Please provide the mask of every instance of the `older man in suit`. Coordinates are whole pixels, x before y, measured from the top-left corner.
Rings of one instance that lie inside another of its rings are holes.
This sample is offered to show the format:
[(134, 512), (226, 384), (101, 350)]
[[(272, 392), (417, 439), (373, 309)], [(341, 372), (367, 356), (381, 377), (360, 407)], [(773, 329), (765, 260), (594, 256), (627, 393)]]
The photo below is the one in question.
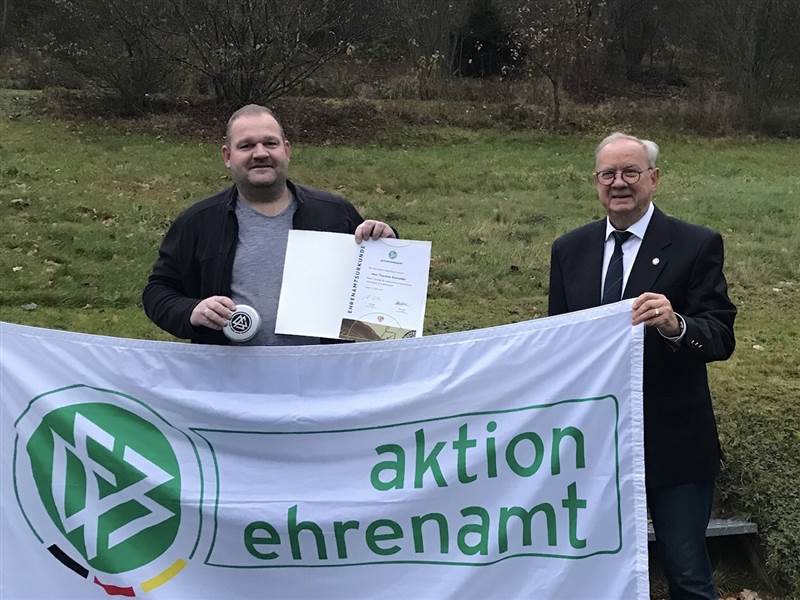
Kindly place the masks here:
[(728, 359), (735, 347), (733, 325), (737, 310), (728, 297), (723, 268), (723, 243), (719, 233), (669, 217), (653, 205), (652, 198), (659, 181), (657, 144), (617, 132), (602, 140), (596, 151), (595, 188), (608, 217), (567, 233), (555, 241), (552, 248), (548, 313), (555, 315), (634, 297), (632, 324), (645, 324), (644, 361), (644, 437), (648, 504), (672, 599), (717, 599), (704, 533), (710, 516), (715, 478), (719, 469), (720, 451), (706, 368), (708, 362)]

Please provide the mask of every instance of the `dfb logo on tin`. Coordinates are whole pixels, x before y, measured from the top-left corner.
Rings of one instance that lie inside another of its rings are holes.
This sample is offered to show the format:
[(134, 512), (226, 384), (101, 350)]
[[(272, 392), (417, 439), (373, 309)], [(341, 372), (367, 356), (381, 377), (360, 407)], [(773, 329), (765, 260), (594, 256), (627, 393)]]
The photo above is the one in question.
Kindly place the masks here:
[(246, 313), (242, 312), (235, 312), (231, 317), (230, 322), (230, 326), (235, 332), (240, 333), (245, 333), (249, 330), (252, 325), (252, 321)]
[(246, 342), (252, 339), (256, 335), (260, 325), (260, 317), (255, 309), (248, 305), (238, 304), (223, 328), (224, 335), (233, 342)]

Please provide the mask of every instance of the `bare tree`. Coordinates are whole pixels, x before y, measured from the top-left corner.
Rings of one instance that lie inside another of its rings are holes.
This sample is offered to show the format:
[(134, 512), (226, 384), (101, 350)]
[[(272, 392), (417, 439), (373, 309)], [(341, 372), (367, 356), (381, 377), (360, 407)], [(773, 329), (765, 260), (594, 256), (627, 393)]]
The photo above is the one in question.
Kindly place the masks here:
[(146, 93), (159, 90), (169, 72), (168, 64), (153, 45), (140, 32), (159, 9), (160, 3), (146, 0), (129, 0), (124, 4), (110, 0), (40, 0), (43, 9), (36, 22), (42, 32), (41, 49), (67, 61), (79, 72), (102, 87), (114, 89), (121, 101), (121, 112), (136, 113), (142, 110)]
[(3, 0), (2, 6), (2, 10), (0, 13), (0, 49), (4, 47), (6, 43), (6, 29), (8, 21), (8, 17), (10, 8), (9, 0)]
[(721, 70), (732, 89), (738, 96), (743, 117), (756, 126), (760, 124), (771, 100), (776, 98), (796, 81), (794, 77), (800, 57), (800, 40), (797, 35), (797, 28), (800, 23), (800, 4), (795, 0), (753, 0), (749, 2), (738, 2), (734, 0), (710, 0), (702, 5), (701, 20), (704, 25), (700, 43), (717, 55)]
[(553, 123), (557, 125), (560, 121), (561, 92), (566, 79), (594, 48), (602, 42), (598, 29), (599, 15), (602, 0), (518, 0), (513, 8), (511, 19), (514, 24), (512, 33), (517, 62), (525, 63), (533, 68), (533, 74), (538, 73), (546, 77), (551, 86)]
[(457, 45), (455, 35), (466, 21), (468, 10), (468, 3), (449, 0), (394, 0), (393, 9), (401, 28), (402, 34), (410, 49), (410, 56), (414, 62), (432, 57), (441, 57), (438, 62), (443, 74), (448, 74), (453, 67)]
[(660, 23), (658, 11), (658, 4), (656, 0), (611, 0), (608, 4), (610, 46), (620, 54), (624, 62), (625, 77), (630, 80), (635, 81), (641, 78), (642, 60), (648, 52), (652, 53), (653, 43), (658, 31)]
[(368, 20), (352, 0), (297, 0), (290, 2), (275, 0), (173, 0), (169, 17), (150, 27), (155, 40), (172, 59), (201, 74), (210, 81), (218, 102), (225, 104), (267, 100), (289, 93), (329, 60), (348, 49), (366, 29)]

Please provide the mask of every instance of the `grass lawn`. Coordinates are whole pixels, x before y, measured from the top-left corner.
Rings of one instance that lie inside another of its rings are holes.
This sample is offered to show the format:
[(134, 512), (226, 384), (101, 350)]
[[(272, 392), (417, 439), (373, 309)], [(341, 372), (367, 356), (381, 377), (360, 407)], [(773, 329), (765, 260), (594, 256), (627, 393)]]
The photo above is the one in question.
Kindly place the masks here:
[[(433, 240), (426, 334), (435, 334), (519, 321), (545, 316), (550, 243), (559, 234), (603, 214), (590, 181), (596, 139), (517, 132), (411, 128), (378, 135), (374, 143), (357, 147), (306, 146), (298, 139), (292, 161), (293, 180), (339, 192), (352, 200), (364, 216), (386, 220), (398, 228), (404, 238)], [(178, 138), (124, 131), (98, 122), (55, 121), (0, 108), (0, 213), (2, 217), (0, 264), (4, 292), (0, 298), (0, 320), (116, 336), (170, 339), (146, 319), (139, 305), (141, 291), (167, 225), (182, 208), (228, 185), (217, 147), (188, 135)], [(732, 360), (710, 367), (727, 461), (721, 485), (726, 500), (759, 522), (772, 572), (800, 590), (800, 493), (800, 168), (800, 142), (741, 138), (712, 139), (654, 132), (638, 132), (656, 139), (662, 147), (662, 181), (655, 203), (668, 213), (721, 231), (725, 239), (730, 295), (741, 311), (737, 321), (738, 348)]]

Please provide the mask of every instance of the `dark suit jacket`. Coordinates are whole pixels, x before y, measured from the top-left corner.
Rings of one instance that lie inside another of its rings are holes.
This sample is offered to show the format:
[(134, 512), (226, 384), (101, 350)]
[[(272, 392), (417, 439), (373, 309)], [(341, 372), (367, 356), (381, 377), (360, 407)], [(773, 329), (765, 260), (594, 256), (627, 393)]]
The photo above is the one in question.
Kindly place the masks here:
[[(723, 269), (724, 255), (722, 237), (716, 232), (672, 218), (655, 208), (623, 293), (623, 298), (634, 298), (647, 291), (664, 294), (686, 322), (686, 333), (678, 345), (666, 340), (653, 328), (646, 328), (644, 347), (644, 434), (647, 486), (652, 487), (713, 479), (719, 468), (720, 450), (705, 363), (726, 359), (732, 354), (735, 344), (733, 327), (736, 309), (728, 297)], [(557, 239), (552, 246), (549, 298), (549, 315), (555, 315), (600, 305), (602, 264), (606, 223), (604, 219), (578, 228)]]

